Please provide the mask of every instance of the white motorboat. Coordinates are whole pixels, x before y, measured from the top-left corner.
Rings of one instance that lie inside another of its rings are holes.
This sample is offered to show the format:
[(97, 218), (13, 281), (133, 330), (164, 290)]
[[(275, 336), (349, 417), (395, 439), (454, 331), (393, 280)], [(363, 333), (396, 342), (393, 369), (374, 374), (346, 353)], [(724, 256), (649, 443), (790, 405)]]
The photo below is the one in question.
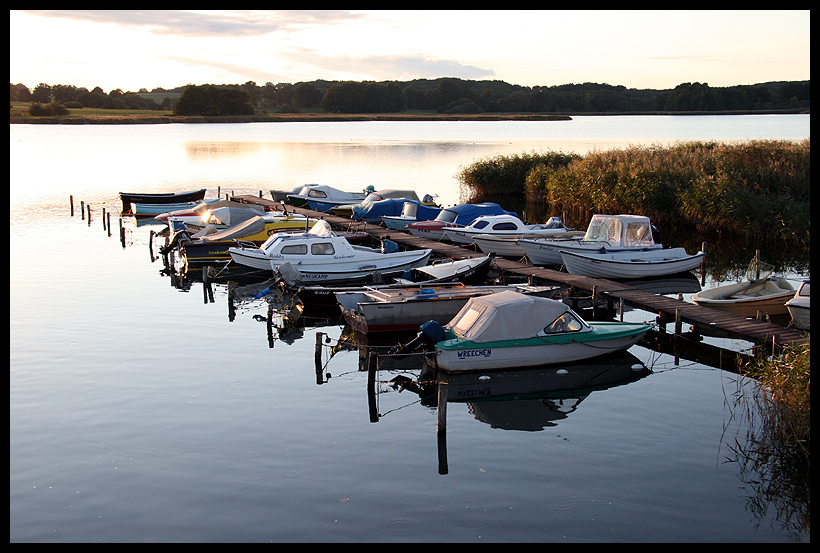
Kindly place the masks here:
[(442, 210), (436, 206), (428, 206), (413, 202), (407, 201), (402, 204), (402, 210), (400, 215), (381, 215), (381, 220), (387, 228), (394, 230), (402, 230), (409, 224), (419, 221), (423, 221), (434, 220)]
[(810, 331), (810, 280), (806, 279), (800, 285), (793, 298), (785, 304), (792, 318), (794, 326), (799, 329)]
[(705, 254), (702, 250), (695, 254), (688, 254), (684, 248), (657, 249), (613, 252), (609, 253), (577, 253), (561, 250), (561, 254), (563, 263), (570, 274), (607, 279), (624, 279), (654, 277), (673, 274), (688, 271), (699, 267)]
[(649, 217), (623, 214), (615, 215), (594, 214), (582, 239), (557, 239), (547, 236), (534, 238), (527, 236), (520, 238), (519, 245), (532, 264), (541, 266), (562, 265), (563, 261), (560, 254), (561, 250), (578, 253), (605, 253), (630, 250), (659, 249), (664, 246), (655, 242)]
[[(449, 227), (443, 229), (444, 238), (448, 239), (455, 243), (462, 244), (473, 244), (477, 235), (491, 235), (485, 243), (485, 247), (490, 247), (492, 237), (514, 237), (519, 238), (525, 234), (532, 235), (567, 236), (569, 232), (575, 232), (575, 236), (580, 236), (584, 233), (566, 227), (558, 217), (551, 217), (546, 224), (526, 224), (514, 215), (505, 214), (499, 215), (480, 216), (466, 227)], [(486, 253), (491, 253), (490, 251), (482, 250)], [(522, 250), (520, 257), (524, 255)]]
[(471, 298), (453, 319), (443, 327), (434, 322), (425, 323), (417, 340), (433, 350), (427, 357), (431, 365), (447, 372), (460, 372), (566, 363), (591, 358), (624, 350), (636, 343), (651, 328), (650, 324), (614, 322), (586, 322), (568, 306), (559, 301), (508, 291)]
[(794, 287), (784, 279), (771, 276), (774, 266), (761, 262), (757, 258), (753, 258), (746, 272), (746, 280), (701, 291), (691, 296), (692, 301), (698, 305), (710, 307), (745, 317), (756, 317), (758, 312), (774, 315), (785, 315), (788, 310), (785, 303), (795, 296)]
[(308, 207), (308, 200), (322, 200), (337, 205), (356, 203), (361, 202), (368, 194), (374, 190), (374, 186), (368, 186), (364, 192), (347, 192), (327, 185), (315, 184), (306, 184), (297, 194), (287, 194), (288, 201), (291, 205), (306, 208)]
[(233, 261), (240, 265), (251, 269), (272, 271), (285, 264), (292, 266), (297, 274), (294, 280), (298, 283), (333, 282), (352, 282), (369, 278), (373, 272), (399, 271), (426, 265), (433, 250), (388, 251), (350, 244), (344, 237), (336, 235), (326, 221), (319, 220), (308, 233), (276, 233), (260, 246), (239, 244), (228, 250)]
[(443, 239), (443, 229), (449, 227), (464, 227), (468, 225), (481, 215), (495, 215), (506, 214), (515, 215), (515, 213), (506, 211), (498, 203), (486, 202), (478, 204), (464, 204), (442, 209), (435, 219), (427, 221), (418, 221), (407, 224), (405, 228), (414, 236), (425, 238), (438, 241)]

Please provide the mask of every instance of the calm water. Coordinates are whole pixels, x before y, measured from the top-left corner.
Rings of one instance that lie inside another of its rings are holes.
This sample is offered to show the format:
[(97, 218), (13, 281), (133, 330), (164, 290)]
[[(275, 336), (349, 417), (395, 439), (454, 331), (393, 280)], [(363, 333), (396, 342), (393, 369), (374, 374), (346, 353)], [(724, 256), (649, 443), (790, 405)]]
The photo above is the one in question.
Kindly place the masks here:
[[(226, 287), (214, 286), (214, 302), (206, 302), (199, 282), (184, 291), (172, 287), (148, 248), (152, 226), (128, 227), (126, 246), (104, 232), (98, 211), (119, 208), (117, 192), (207, 189), (251, 193), (316, 181), (346, 188), (412, 188), (452, 205), (460, 199), (454, 175), (460, 167), (485, 156), (542, 149), (584, 152), (635, 143), (648, 144), (692, 140), (800, 139), (809, 137), (809, 116), (580, 117), (570, 122), (378, 123), (121, 126), (10, 126), (11, 261), (10, 318), (10, 542), (279, 541), (446, 541), (450, 542), (537, 541), (600, 542), (623, 541), (809, 541), (809, 535), (780, 522), (773, 503), (764, 514), (754, 508), (754, 475), (744, 474), (733, 460), (735, 447), (743, 448), (747, 427), (740, 391), (754, 386), (725, 371), (635, 346), (629, 352), (652, 371), (568, 394), (525, 396), (517, 400), (448, 403), (446, 447), (438, 443), (436, 402), (388, 385), (396, 375), (417, 376), (419, 371), (380, 371), (375, 402), (370, 404), (357, 350), (324, 353), (326, 382), (318, 384), (314, 364), (314, 336), (320, 330), (336, 345), (343, 325), (313, 326), (277, 333), (270, 348), (263, 300), (243, 300), (230, 322)], [(68, 197), (92, 204), (93, 224), (69, 216)], [(711, 343), (744, 350), (748, 342), (709, 339)], [(653, 320), (652, 314), (630, 311), (626, 320)], [(440, 470), (441, 451), (446, 451), (447, 471)], [(540, 383), (561, 379), (552, 371)], [(606, 360), (587, 372), (607, 369)], [(371, 422), (371, 404), (381, 417)]]

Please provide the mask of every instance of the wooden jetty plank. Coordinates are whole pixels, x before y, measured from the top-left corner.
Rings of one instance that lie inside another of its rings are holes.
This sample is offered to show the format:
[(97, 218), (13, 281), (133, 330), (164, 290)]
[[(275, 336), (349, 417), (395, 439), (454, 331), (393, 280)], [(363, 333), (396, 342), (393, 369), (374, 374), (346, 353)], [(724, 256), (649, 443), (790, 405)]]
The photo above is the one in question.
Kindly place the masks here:
[[(622, 299), (633, 307), (654, 313), (663, 321), (674, 322), (678, 313), (681, 321), (712, 333), (762, 344), (772, 344), (773, 340), (779, 346), (805, 342), (806, 338), (804, 334), (794, 329), (759, 320), (749, 319), (711, 308), (640, 290), (615, 281), (585, 277), (503, 258), (496, 258), (495, 265), (500, 271), (568, 286), (591, 293), (596, 286), (599, 293), (615, 300)], [(388, 239), (411, 248), (432, 249), (436, 255), (458, 259), (482, 256), (483, 253), (447, 242), (439, 242), (417, 237), (402, 231), (351, 220), (331, 214), (287, 206), (288, 211), (324, 219), (333, 226), (360, 230), (380, 239)], [(282, 205), (278, 202), (254, 196), (233, 196), (231, 200), (260, 205), (273, 209)]]

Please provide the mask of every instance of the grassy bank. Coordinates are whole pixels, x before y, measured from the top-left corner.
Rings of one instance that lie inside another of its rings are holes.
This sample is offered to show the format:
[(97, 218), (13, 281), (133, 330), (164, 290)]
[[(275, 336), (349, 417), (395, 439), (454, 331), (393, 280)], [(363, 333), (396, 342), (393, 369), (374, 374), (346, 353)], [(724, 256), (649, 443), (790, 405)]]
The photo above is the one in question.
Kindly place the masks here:
[(568, 211), (576, 215), (576, 219), (588, 220), (592, 213), (633, 213), (647, 215), (659, 226), (691, 226), (694, 230), (736, 234), (767, 241), (776, 240), (808, 247), (810, 234), (810, 140), (796, 143), (783, 141), (752, 141), (740, 144), (693, 142), (671, 146), (631, 147), (583, 155), (548, 153), (499, 156), (478, 161), (458, 173), (463, 195), (471, 201), (488, 200), (506, 204), (520, 204), (520, 198), (526, 198), (526, 209), (532, 213)]
[(533, 121), (566, 121), (572, 118), (566, 115), (540, 114), (439, 114), (435, 112), (409, 112), (386, 114), (336, 114), (319, 111), (304, 111), (300, 113), (259, 113), (252, 115), (215, 117), (195, 116), (174, 116), (171, 111), (117, 110), (89, 108), (69, 108), (69, 114), (65, 116), (47, 116), (35, 117), (28, 114), (28, 103), (20, 102), (12, 102), (10, 112), (10, 124), (159, 124), (182, 123), (241, 123), (264, 122), (334, 122), (357, 121), (490, 121), (512, 120)]

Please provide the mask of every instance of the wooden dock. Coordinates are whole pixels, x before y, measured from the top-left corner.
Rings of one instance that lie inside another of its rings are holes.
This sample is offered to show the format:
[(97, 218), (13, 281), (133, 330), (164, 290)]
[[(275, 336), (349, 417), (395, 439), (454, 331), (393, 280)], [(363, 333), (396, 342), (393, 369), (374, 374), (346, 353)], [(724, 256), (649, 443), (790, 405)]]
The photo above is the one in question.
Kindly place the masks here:
[[(576, 275), (503, 258), (497, 258), (494, 263), (500, 271), (544, 282), (560, 284), (614, 301), (655, 314), (662, 329), (670, 322), (675, 323), (675, 331), (679, 334), (681, 322), (692, 325), (696, 332), (708, 335), (745, 340), (774, 349), (806, 341), (806, 336), (798, 330), (760, 320), (750, 319), (710, 308), (641, 290), (613, 281)], [(361, 230), (378, 239), (389, 239), (408, 248), (421, 249), (430, 248), (436, 255), (457, 259), (481, 256), (484, 254), (446, 242), (431, 241), (402, 231), (393, 230), (328, 214), (295, 207), (287, 205), (287, 210), (316, 218), (322, 218), (336, 228)], [(270, 208), (281, 207), (279, 203), (265, 198), (252, 196), (232, 196), (232, 200), (260, 205)]]

